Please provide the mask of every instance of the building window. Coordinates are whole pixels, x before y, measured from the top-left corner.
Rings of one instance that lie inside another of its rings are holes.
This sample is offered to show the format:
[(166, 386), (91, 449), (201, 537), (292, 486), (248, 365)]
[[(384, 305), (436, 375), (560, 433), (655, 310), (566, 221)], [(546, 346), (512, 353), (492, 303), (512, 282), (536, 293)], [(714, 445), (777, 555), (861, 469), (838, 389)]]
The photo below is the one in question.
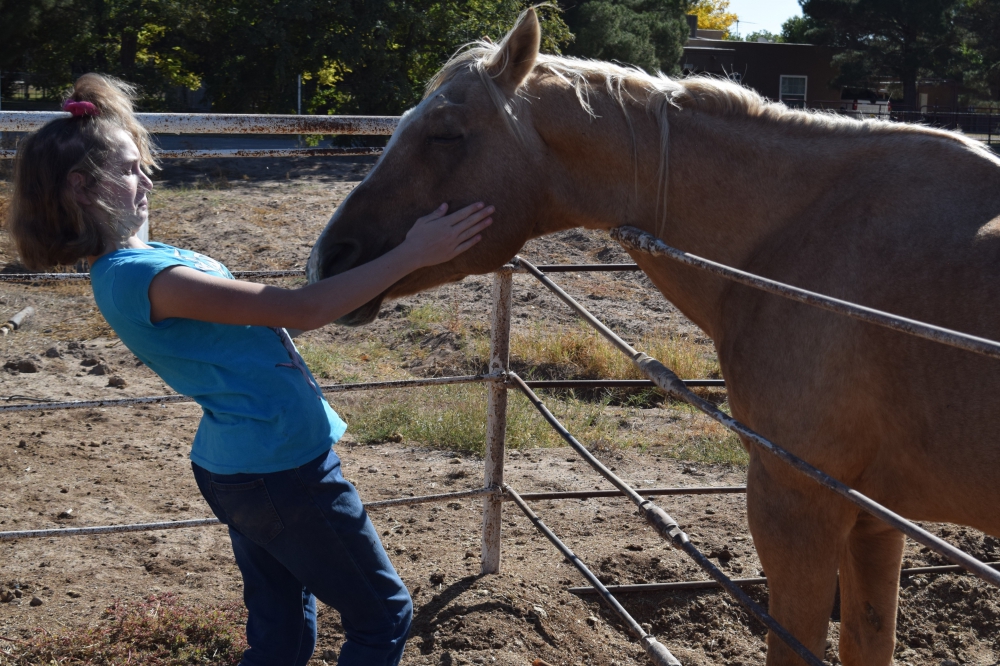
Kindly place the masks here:
[(801, 108), (805, 107), (807, 91), (807, 76), (796, 76), (780, 75), (780, 87), (779, 100), (792, 107)]

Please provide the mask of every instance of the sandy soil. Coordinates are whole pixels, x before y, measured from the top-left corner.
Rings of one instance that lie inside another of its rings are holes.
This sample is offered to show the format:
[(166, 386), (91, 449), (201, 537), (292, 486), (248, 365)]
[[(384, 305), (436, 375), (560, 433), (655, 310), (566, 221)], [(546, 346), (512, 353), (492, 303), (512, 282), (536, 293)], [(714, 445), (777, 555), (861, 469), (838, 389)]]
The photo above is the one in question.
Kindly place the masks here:
[[(415, 600), (415, 623), (403, 664), (527, 664), (537, 657), (554, 664), (643, 664), (646, 658), (611, 614), (595, 600), (566, 592), (584, 581), (510, 504), (505, 507), (503, 571), (497, 576), (479, 576), (480, 501), (461, 500), (447, 504), (373, 510), (371, 516)], [(192, 403), (121, 408), (5, 414), (0, 421), (0, 531), (209, 517), (190, 474), (186, 455), (200, 412)], [(242, 588), (223, 527), (217, 526), (166, 532), (0, 542), (0, 616), (0, 636), (13, 638), (95, 624), (113, 598), (135, 599), (170, 590), (196, 606), (238, 599)], [(170, 164), (159, 183), (165, 194), (154, 200), (152, 238), (210, 253), (233, 269), (300, 268), (330, 213), (370, 167), (370, 159)], [(0, 285), (0, 320), (31, 303), (39, 311), (28, 327), (0, 340), (0, 360), (13, 366), (0, 371), (0, 398), (76, 399), (168, 394), (168, 389), (115, 339), (95, 309), (87, 285)], [(969, 576), (942, 575), (907, 578), (902, 589), (897, 664), (996, 664), (1000, 654), (1000, 595)], [(608, 584), (703, 579), (692, 563), (658, 539), (624, 500), (537, 501), (535, 510)], [(765, 661), (761, 627), (718, 592), (623, 594), (623, 604), (686, 664), (760, 665)], [(419, 447), (410, 442), (359, 445), (350, 433), (338, 447), (346, 473), (366, 500), (475, 488), (482, 483), (481, 459)], [(623, 449), (601, 443), (594, 451), (636, 487), (743, 484), (740, 468), (691, 464), (667, 456), (666, 410), (654, 406), (626, 425), (647, 435), (646, 447)], [(741, 495), (665, 497), (660, 503), (723, 568), (739, 578), (760, 575)], [(562, 275), (558, 280), (624, 334), (635, 335), (656, 326), (699, 339), (701, 334), (635, 274)], [(391, 305), (376, 323), (360, 330), (330, 327), (299, 338), (304, 344), (349, 344), (387, 338), (404, 323), (406, 309), (432, 302), (485, 325), (491, 279), (484, 275)], [(609, 487), (565, 447), (508, 452), (508, 481), (521, 492)], [(523, 255), (540, 262), (621, 261), (625, 255), (600, 235), (573, 231), (531, 243)], [(572, 322), (572, 316), (525, 277), (516, 278), (514, 328)], [(963, 527), (928, 526), (982, 559), (997, 560), (999, 541)], [(343, 636), (336, 612), (323, 608), (315, 664), (333, 663)], [(397, 370), (400, 377), (448, 373), (454, 356), (444, 353)], [(910, 543), (905, 565), (940, 564), (936, 558)], [(335, 408), (360, 408), (365, 395), (334, 395)], [(834, 612), (828, 657), (834, 662), (839, 626)], [(20, 271), (8, 249), (0, 258), (5, 272)], [(363, 362), (345, 368), (344, 377), (364, 378)], [(17, 644), (0, 640), (0, 665)], [(766, 604), (766, 588), (756, 587), (751, 594)]]

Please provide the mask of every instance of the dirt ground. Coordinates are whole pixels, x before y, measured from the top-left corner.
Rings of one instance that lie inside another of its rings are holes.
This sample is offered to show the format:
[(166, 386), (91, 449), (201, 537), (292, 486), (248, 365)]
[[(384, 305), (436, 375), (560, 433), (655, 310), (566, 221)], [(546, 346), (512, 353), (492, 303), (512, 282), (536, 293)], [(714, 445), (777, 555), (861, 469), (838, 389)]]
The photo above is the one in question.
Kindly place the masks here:
[[(403, 664), (529, 664), (538, 657), (558, 666), (647, 664), (645, 657), (612, 614), (592, 597), (567, 592), (585, 581), (510, 503), (504, 507), (502, 573), (479, 576), (480, 500), (461, 500), (445, 504), (372, 510), (371, 516), (415, 600), (415, 620)], [(0, 416), (0, 531), (210, 517), (190, 474), (187, 453), (201, 411), (191, 403), (107, 409), (22, 412)], [(112, 601), (171, 591), (188, 604), (206, 606), (240, 598), (241, 583), (223, 527), (214, 526), (155, 533), (0, 541), (0, 665), (13, 658), (19, 641), (39, 630), (54, 632), (93, 625)], [(185, 162), (167, 165), (153, 197), (152, 238), (211, 254), (233, 269), (300, 268), (330, 213), (371, 167), (371, 159)], [(161, 381), (118, 342), (96, 311), (87, 284), (33, 285), (0, 284), (0, 320), (30, 304), (39, 311), (26, 327), (0, 341), (0, 399), (76, 399), (169, 394)], [(913, 665), (1000, 664), (1000, 594), (970, 576), (929, 575), (902, 581), (896, 663)], [(368, 354), (344, 358), (335, 380), (438, 375), (464, 370), (442, 326), (425, 328), (400, 343), (398, 333), (412, 310), (432, 303), (483, 330), (489, 309), (489, 276), (480, 276), (390, 305), (375, 323), (359, 330), (330, 327), (303, 335), (298, 344), (356, 349), (377, 344), (394, 347), (392, 368), (376, 370)], [(658, 539), (623, 498), (535, 502), (535, 511), (609, 584), (704, 579), (692, 563)], [(718, 591), (622, 594), (623, 605), (685, 664), (761, 665), (765, 657), (762, 628)], [(665, 404), (635, 408), (618, 425), (631, 447), (605, 440), (584, 442), (635, 487), (741, 485), (746, 477), (740, 466), (703, 464), (679, 458), (670, 442), (704, 421)], [(351, 431), (337, 447), (347, 475), (366, 500), (472, 489), (482, 484), (482, 459), (405, 441), (361, 445)], [(559, 275), (558, 281), (627, 337), (658, 327), (710, 347), (700, 332), (651, 289), (640, 274)], [(747, 528), (743, 495), (669, 497), (659, 500), (699, 545), (736, 578), (762, 574)], [(507, 482), (522, 492), (610, 487), (566, 448), (511, 449), (507, 461)], [(626, 256), (600, 234), (572, 231), (530, 243), (522, 254), (535, 262), (622, 261)], [(515, 278), (514, 330), (572, 324), (574, 317), (524, 275)], [(997, 560), (1000, 541), (961, 526), (927, 525), (981, 559)], [(334, 663), (343, 634), (336, 611), (321, 607), (319, 647), (311, 664)], [(339, 393), (330, 399), (337, 410), (362, 410), (370, 395)], [(936, 557), (911, 543), (907, 547), (905, 567), (941, 563)], [(831, 618), (829, 659), (837, 664), (838, 617)], [(0, 257), (3, 272), (21, 272), (8, 247)], [(767, 588), (753, 587), (752, 596), (766, 605)], [(620, 406), (601, 406), (618, 419)]]

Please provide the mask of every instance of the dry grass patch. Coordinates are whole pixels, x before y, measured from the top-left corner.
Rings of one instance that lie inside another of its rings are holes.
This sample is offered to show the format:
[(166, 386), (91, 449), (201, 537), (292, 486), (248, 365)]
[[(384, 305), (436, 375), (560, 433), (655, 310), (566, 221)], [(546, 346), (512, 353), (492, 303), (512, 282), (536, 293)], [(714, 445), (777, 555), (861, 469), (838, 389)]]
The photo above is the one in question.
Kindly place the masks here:
[[(512, 365), (523, 367), (526, 375), (539, 375), (550, 378), (611, 379), (645, 379), (625, 355), (616, 349), (591, 327), (581, 323), (577, 326), (552, 329), (539, 324), (527, 330), (513, 330), (511, 337)], [(680, 336), (661, 329), (654, 330), (631, 342), (634, 347), (661, 361), (681, 378), (717, 378), (721, 376), (714, 348), (710, 345), (697, 343), (688, 337)], [(488, 358), (489, 340), (480, 336), (473, 343), (474, 354), (479, 358)]]
[[(679, 460), (713, 464), (722, 464), (746, 468), (749, 462), (749, 456), (741, 441), (735, 433), (689, 405), (677, 405), (673, 408), (692, 416), (682, 436), (675, 438), (666, 445), (664, 453)], [(728, 413), (727, 404), (719, 406)]]
[(109, 664), (142, 664), (152, 666), (184, 666), (197, 664), (232, 665), (239, 663), (246, 646), (244, 628), (247, 613), (240, 602), (234, 602), (218, 607), (190, 607), (179, 603), (175, 595), (166, 593), (134, 605), (118, 601), (106, 610), (100, 624), (82, 629), (65, 630), (53, 633), (42, 631), (27, 639), (15, 643), (7, 642), (0, 651), (0, 660), (13, 666), (26, 666), (38, 664), (77, 664), (83, 666), (95, 666)]
[(384, 381), (411, 378), (409, 374), (400, 368), (400, 357), (398, 353), (388, 348), (380, 339), (370, 339), (352, 344), (324, 345), (308, 342), (298, 345), (299, 351), (310, 370), (317, 378), (332, 380), (339, 383), (350, 383), (366, 381)]
[(287, 204), (272, 203), (265, 206), (251, 206), (241, 219), (245, 219), (252, 224), (261, 228), (270, 228), (283, 227), (288, 225), (287, 215), (291, 212), (291, 207)]
[[(432, 447), (483, 455), (486, 441), (486, 386), (470, 384), (402, 390), (365, 392), (364, 396), (346, 400), (337, 407), (349, 424), (349, 432), (358, 442), (370, 444), (391, 441), (406, 441)], [(550, 409), (585, 446), (629, 446), (639, 443), (640, 434), (631, 430), (622, 430), (624, 419), (606, 412), (605, 405), (576, 399), (560, 400), (551, 398), (547, 403)], [(513, 391), (509, 393), (507, 416), (507, 447), (512, 449), (563, 446), (564, 442), (548, 425), (524, 397)]]

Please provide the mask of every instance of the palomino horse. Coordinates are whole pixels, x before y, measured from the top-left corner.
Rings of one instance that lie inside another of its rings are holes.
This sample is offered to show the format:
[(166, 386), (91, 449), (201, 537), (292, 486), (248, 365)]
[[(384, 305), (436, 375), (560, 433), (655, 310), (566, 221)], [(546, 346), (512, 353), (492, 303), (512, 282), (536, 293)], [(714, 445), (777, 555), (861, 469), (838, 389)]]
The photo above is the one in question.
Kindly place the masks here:
[[(338, 209), (313, 249), (308, 268), (311, 281), (332, 275), (380, 255), (401, 241), (416, 217), (446, 201), (454, 208), (481, 199), (498, 208), (482, 242), (449, 263), (416, 271), (340, 322), (355, 325), (372, 321), (384, 301), (499, 268), (531, 238), (576, 226), (601, 229), (635, 225), (686, 251), (796, 286), (984, 337), (1000, 333), (1000, 161), (977, 143), (955, 134), (908, 125), (863, 121), (790, 109), (726, 81), (695, 77), (677, 81), (603, 63), (539, 55), (539, 23), (530, 9), (499, 45), (478, 42), (452, 59), (431, 82), (424, 100), (404, 116), (379, 163)], [(1000, 412), (992, 401), (1000, 391), (1000, 368), (992, 361), (742, 287), (667, 260), (634, 252), (633, 258), (664, 295), (714, 340), (735, 417), (807, 461), (911, 519), (962, 523), (1000, 536)], [(841, 599), (840, 658), (849, 666), (888, 665), (892, 661), (903, 536), (749, 445), (748, 506), (750, 529), (770, 585), (770, 612), (814, 653), (822, 655), (839, 576)], [(775, 636), (768, 636), (768, 666), (799, 662)]]

